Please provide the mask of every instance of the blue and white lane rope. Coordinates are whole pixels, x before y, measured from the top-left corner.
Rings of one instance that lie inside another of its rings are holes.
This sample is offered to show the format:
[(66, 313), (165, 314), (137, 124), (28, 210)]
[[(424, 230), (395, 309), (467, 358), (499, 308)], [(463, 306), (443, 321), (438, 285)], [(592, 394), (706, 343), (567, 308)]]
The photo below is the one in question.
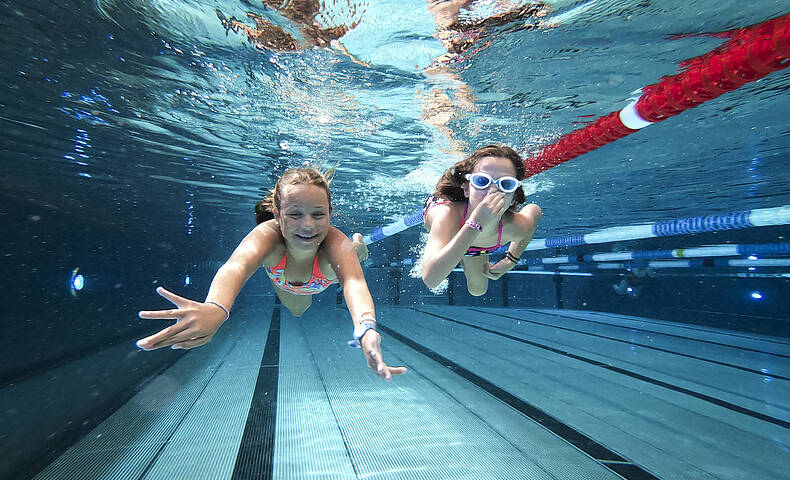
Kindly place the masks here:
[[(766, 258), (762, 259), (715, 259), (711, 262), (704, 259), (639, 261), (627, 263), (603, 263), (529, 266), (529, 269), (511, 270), (505, 275), (524, 274), (531, 274), (593, 276), (592, 271), (601, 270), (629, 270), (633, 268), (648, 268), (656, 270), (667, 269), (693, 268), (697, 269), (708, 268), (747, 268), (752, 272), (758, 268), (767, 268), (790, 267), (790, 258)], [(771, 276), (790, 277), (790, 273), (776, 273)], [(453, 272), (462, 272), (463, 268), (454, 268)]]
[(367, 245), (393, 235), (401, 232), (413, 226), (423, 224), (423, 210), (419, 209), (390, 224), (381, 227), (377, 227), (371, 234), (363, 237), (363, 241)]
[[(613, 227), (589, 233), (532, 240), (524, 251), (602, 243), (695, 233), (707, 233), (727, 230), (790, 224), (790, 205), (704, 216), (661, 221), (643, 225), (621, 226)], [(419, 209), (390, 224), (375, 229), (371, 234), (364, 236), (364, 243), (368, 245), (372, 243), (401, 232), (413, 226), (423, 224), (423, 210)]]
[[(790, 267), (790, 258), (767, 258), (745, 259), (713, 259), (711, 263), (704, 258), (685, 260), (664, 260), (634, 261), (623, 263), (601, 263), (579, 264), (547, 265), (529, 266), (528, 270), (551, 271), (574, 271), (597, 270), (623, 270), (636, 267), (641, 268), (659, 269), (680, 268), (742, 268), (747, 267), (751, 269), (758, 267)], [(507, 273), (521, 272), (525, 270), (514, 270)]]
[(685, 218), (655, 222), (650, 224), (612, 227), (586, 234), (571, 235), (541, 239), (533, 239), (527, 247), (526, 251), (549, 248), (574, 246), (658, 237), (684, 234), (716, 232), (726, 230), (790, 224), (790, 205), (705, 216)]
[(785, 254), (790, 254), (790, 242), (781, 242), (768, 244), (745, 244), (731, 245), (727, 244), (680, 249), (664, 250), (613, 252), (588, 254), (580, 256), (573, 255), (537, 258), (526, 258), (519, 262), (528, 265), (555, 264), (569, 264), (593, 262), (599, 262), (683, 258), (719, 257), (730, 256), (753, 256)]

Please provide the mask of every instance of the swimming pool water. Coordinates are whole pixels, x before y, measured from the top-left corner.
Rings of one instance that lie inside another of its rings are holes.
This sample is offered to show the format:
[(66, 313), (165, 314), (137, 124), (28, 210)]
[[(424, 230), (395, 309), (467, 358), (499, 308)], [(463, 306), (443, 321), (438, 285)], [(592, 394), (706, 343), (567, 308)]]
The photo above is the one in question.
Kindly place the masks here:
[[(160, 284), (190, 298), (202, 298), (217, 268), (254, 224), (253, 205), (289, 166), (336, 167), (333, 224), (346, 233), (368, 234), (417, 210), (442, 172), (465, 153), (493, 141), (530, 153), (639, 97), (639, 89), (683, 70), (685, 61), (715, 50), (737, 29), (790, 13), (786, 2), (586, 0), (551, 0), (538, 14), (466, 33), (477, 40), (454, 63), (436, 66), (446, 52), (426, 0), (326, 1), (321, 22), (354, 26), (341, 40), (344, 49), (308, 47), (289, 53), (256, 48), (243, 34), (224, 28), (221, 19), (258, 14), (294, 34), (299, 28), (267, 2), (100, 0), (89, 2), (2, 2), (0, 217), (3, 226), (0, 421), (0, 478), (618, 478), (784, 478), (788, 444), (788, 284), (787, 223), (612, 241), (611, 233), (650, 223), (790, 206), (787, 68), (526, 180), (524, 189), (545, 212), (535, 238), (553, 239), (607, 232), (607, 241), (525, 251), (525, 264), (492, 285), (485, 297), (468, 296), (461, 272), (453, 273), (440, 294), (428, 291), (413, 270), (424, 242), (420, 225), (373, 243), (364, 270), (384, 328), (384, 357), (410, 371), (386, 384), (370, 374), (358, 352), (344, 346), (352, 330), (341, 296), (332, 286), (301, 319), (275, 304), (270, 285), (260, 273), (248, 283), (231, 320), (208, 346), (188, 352), (140, 352), (133, 342), (166, 324), (137, 318), (138, 309), (159, 307), (153, 289)], [(693, 248), (769, 244), (762, 254), (692, 255)], [(467, 23), (482, 21), (500, 5), (530, 3), (476, 1), (461, 16)], [(623, 252), (640, 252), (642, 260), (589, 260)]]

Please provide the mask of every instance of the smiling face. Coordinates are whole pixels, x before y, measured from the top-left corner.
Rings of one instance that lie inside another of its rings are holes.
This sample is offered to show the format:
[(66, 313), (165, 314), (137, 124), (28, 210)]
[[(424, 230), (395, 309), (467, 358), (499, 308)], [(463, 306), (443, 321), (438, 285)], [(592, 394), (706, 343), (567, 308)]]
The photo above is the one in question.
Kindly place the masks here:
[[(471, 186), (467, 180), (463, 185), (464, 194), (469, 200), (469, 211), (471, 211), (489, 194), (498, 192), (501, 193), (496, 183), (499, 178), (506, 176), (516, 177), (516, 171), (511, 160), (503, 157), (485, 157), (478, 160), (471, 173), (486, 173), (495, 180), (484, 190), (477, 189)], [(513, 192), (505, 194), (505, 201), (506, 205), (512, 204), (514, 196)]]
[(315, 185), (303, 184), (287, 185), (282, 187), (280, 209), (274, 214), (287, 246), (301, 250), (316, 250), (328, 233), (330, 225), (329, 219), (330, 213), (328, 197), (325, 188)]

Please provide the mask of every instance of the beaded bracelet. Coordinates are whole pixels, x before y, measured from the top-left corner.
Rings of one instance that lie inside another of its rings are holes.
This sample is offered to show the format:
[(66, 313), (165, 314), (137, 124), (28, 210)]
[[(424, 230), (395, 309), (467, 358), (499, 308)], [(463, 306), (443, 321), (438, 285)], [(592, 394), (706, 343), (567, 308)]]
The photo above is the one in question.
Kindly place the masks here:
[(475, 221), (470, 219), (465, 222), (465, 225), (476, 230), (480, 232), (483, 230), (479, 223)]

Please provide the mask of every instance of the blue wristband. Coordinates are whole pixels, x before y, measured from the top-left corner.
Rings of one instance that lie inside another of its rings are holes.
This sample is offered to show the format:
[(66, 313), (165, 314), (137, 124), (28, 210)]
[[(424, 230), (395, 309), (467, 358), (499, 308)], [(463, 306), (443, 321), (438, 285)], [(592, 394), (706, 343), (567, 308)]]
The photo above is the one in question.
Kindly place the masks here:
[(369, 330), (377, 331), (374, 323), (366, 321), (357, 326), (354, 331), (353, 338), (354, 339), (347, 342), (348, 346), (354, 348), (361, 348), (361, 340), (364, 336)]

